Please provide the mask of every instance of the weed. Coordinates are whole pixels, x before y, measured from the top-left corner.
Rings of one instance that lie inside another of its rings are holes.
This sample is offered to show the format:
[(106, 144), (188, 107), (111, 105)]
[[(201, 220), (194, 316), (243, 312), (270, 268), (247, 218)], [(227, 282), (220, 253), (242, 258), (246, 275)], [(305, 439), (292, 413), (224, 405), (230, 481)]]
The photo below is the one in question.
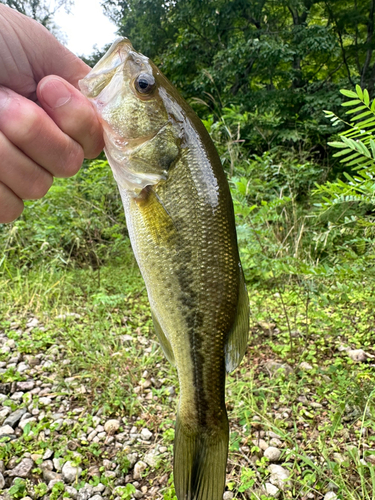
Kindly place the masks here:
[(26, 488), (26, 481), (20, 478), (15, 478), (14, 483), (9, 490), (9, 494), (12, 498), (17, 499), (25, 498), (27, 489)]
[(120, 495), (121, 500), (130, 500), (130, 499), (135, 491), (136, 491), (136, 489), (133, 485), (129, 483), (124, 487), (119, 487), (116, 489), (116, 493), (119, 497)]

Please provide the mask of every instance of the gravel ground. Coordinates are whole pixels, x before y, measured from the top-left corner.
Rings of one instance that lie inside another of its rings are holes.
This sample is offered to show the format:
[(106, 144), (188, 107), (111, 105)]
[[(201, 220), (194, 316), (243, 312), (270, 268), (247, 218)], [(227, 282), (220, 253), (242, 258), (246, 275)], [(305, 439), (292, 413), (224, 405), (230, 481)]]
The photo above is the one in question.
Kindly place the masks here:
[[(12, 500), (16, 498), (52, 500), (71, 498), (78, 500), (120, 500), (161, 498), (173, 500), (170, 477), (172, 460), (173, 423), (158, 429), (167, 411), (176, 407), (175, 387), (168, 387), (169, 403), (162, 408), (150, 388), (161, 384), (144, 371), (140, 385), (133, 388), (134, 396), (140, 403), (143, 414), (131, 417), (107, 417), (103, 408), (90, 411), (91, 388), (84, 384), (79, 376), (69, 377), (62, 380), (60, 367), (71, 363), (63, 346), (57, 343), (44, 347), (32, 355), (21, 352), (10, 332), (21, 333), (25, 339), (34, 328), (43, 333), (44, 327), (37, 318), (29, 318), (25, 328), (21, 329), (17, 323), (10, 324), (9, 330), (0, 330), (0, 359), (6, 360), (0, 362), (0, 454), (0, 500)], [(231, 500), (241, 477), (238, 498), (286, 498), (290, 498), (292, 483), (287, 463), (293, 455), (290, 442), (264, 425), (261, 418), (253, 415), (250, 429), (231, 418), (231, 433), (239, 437), (239, 444), (229, 455), (227, 481), (229, 490), (224, 493), (224, 500)], [(258, 368), (272, 378), (277, 371), (283, 370), (286, 378), (295, 372), (289, 365), (274, 361), (264, 356)], [(290, 407), (279, 404), (272, 404), (272, 418), (285, 423), (285, 429), (293, 429)], [(324, 407), (300, 394), (296, 399), (310, 419), (313, 413), (325, 415)], [(316, 440), (318, 436), (303, 418), (297, 425), (302, 429), (295, 441), (302, 446), (306, 439), (305, 432), (309, 432), (309, 440)], [(298, 499), (333, 500), (338, 498), (335, 492), (326, 490), (324, 494), (306, 490)], [(244, 469), (252, 471), (248, 487), (241, 474)], [(309, 372), (313, 367), (303, 361), (298, 368), (301, 372)], [(345, 457), (336, 451), (332, 458), (338, 463), (344, 462)], [(370, 467), (375, 458), (371, 453), (363, 463)], [(137, 336), (144, 349), (149, 349), (146, 338)], [(148, 415), (155, 420), (147, 428)], [(228, 388), (228, 406), (231, 400), (231, 390)], [(348, 435), (345, 441), (353, 443), (353, 438)], [(131, 341), (131, 336), (124, 336), (125, 341)], [(312, 455), (308, 460), (320, 460)], [(170, 431), (166, 439), (166, 429)]]
[[(79, 407), (71, 393), (85, 393), (86, 389), (83, 384), (77, 386), (73, 377), (64, 381), (68, 388), (64, 391), (56, 381), (56, 363), (69, 363), (63, 356), (63, 351), (59, 345), (54, 345), (44, 352), (33, 355), (23, 355), (17, 350), (15, 341), (0, 331), (0, 353), (7, 356), (7, 361), (0, 362), (0, 381), (11, 378), (15, 380), (0, 383), (0, 446), (13, 455), (0, 462), (0, 499), (21, 498), (59, 498), (64, 491), (66, 497), (79, 500), (111, 498), (153, 498), (167, 482), (168, 475), (157, 477), (153, 470), (161, 459), (171, 460), (171, 450), (160, 444), (161, 438), (145, 427), (141, 429), (121, 419), (105, 417), (101, 408), (94, 414), (89, 413), (86, 407)], [(43, 329), (36, 318), (31, 318), (26, 325), (26, 333), (38, 325), (39, 331)], [(35, 492), (35, 486), (43, 482), (49, 490), (42, 495), (43, 487)], [(20, 484), (20, 492), (15, 495), (12, 486)], [(147, 481), (143, 478), (146, 468), (148, 473)], [(129, 484), (134, 486), (125, 490), (124, 486)], [(11, 325), (13, 331), (18, 325)], [(26, 488), (22, 493), (22, 483)]]

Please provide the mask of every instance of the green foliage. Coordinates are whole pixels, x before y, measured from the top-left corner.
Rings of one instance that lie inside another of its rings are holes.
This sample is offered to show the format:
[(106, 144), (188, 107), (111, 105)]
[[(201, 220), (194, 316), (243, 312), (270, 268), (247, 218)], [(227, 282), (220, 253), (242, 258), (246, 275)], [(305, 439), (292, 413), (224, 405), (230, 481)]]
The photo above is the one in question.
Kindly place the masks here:
[(37, 499), (38, 498), (43, 497), (48, 491), (48, 486), (43, 482), (41, 482), (34, 486), (34, 493)]
[(256, 482), (257, 476), (256, 472), (252, 469), (244, 467), (241, 471), (241, 484), (238, 490), (238, 491), (242, 493), (249, 489), (252, 489), (254, 485)]
[(121, 500), (130, 500), (130, 499), (136, 490), (135, 486), (132, 484), (130, 483), (123, 487), (119, 487), (116, 489), (116, 493), (119, 497), (120, 495)]
[(124, 223), (124, 216), (118, 190), (107, 162), (102, 160), (95, 160), (90, 163), (86, 162), (80, 172), (72, 179), (56, 179), (50, 191), (42, 201), (27, 202), (23, 215), (11, 225), (0, 225), (0, 245), (3, 250), (0, 260), (0, 271), (11, 273), (12, 267), (22, 268), (29, 267), (47, 260), (50, 267), (59, 268), (67, 265), (99, 267), (104, 258), (121, 256), (128, 246), (127, 234)]
[(344, 124), (350, 128), (339, 134), (339, 141), (334, 141), (327, 143), (340, 151), (332, 156), (339, 157), (341, 162), (354, 173), (344, 171), (345, 180), (339, 179), (318, 187), (316, 193), (322, 195), (321, 207), (328, 208), (335, 204), (355, 202), (374, 206), (375, 201), (375, 100), (370, 102), (369, 92), (357, 85), (355, 92), (347, 90), (341, 90), (342, 94), (351, 99), (341, 105), (350, 108), (345, 114), (352, 115), (349, 124), (330, 111), (325, 111), (326, 116), (331, 120), (334, 125)]
[(26, 495), (26, 481), (20, 478), (15, 478), (14, 483), (9, 490), (9, 494), (12, 498), (16, 499), (20, 499), (25, 497)]
[(233, 105), (244, 115), (249, 112), (248, 134), (252, 139), (246, 145), (248, 152), (262, 154), (270, 145), (309, 150), (327, 156), (326, 140), (333, 128), (323, 119), (322, 109), (337, 110), (341, 102), (337, 90), (343, 86), (354, 86), (357, 82), (373, 91), (374, 61), (372, 57), (373, 15), (370, 2), (320, 0), (284, 2), (272, 2), (268, 0), (215, 0), (208, 2), (196, 0), (180, 0), (176, 2), (166, 2), (162, 0), (101, 0), (107, 14), (117, 25), (119, 34), (130, 38), (136, 48), (154, 60), (188, 100), (192, 99), (195, 107), (204, 118), (214, 111), (216, 120)]
[(53, 485), (50, 496), (50, 500), (58, 500), (65, 489), (64, 483), (61, 480)]

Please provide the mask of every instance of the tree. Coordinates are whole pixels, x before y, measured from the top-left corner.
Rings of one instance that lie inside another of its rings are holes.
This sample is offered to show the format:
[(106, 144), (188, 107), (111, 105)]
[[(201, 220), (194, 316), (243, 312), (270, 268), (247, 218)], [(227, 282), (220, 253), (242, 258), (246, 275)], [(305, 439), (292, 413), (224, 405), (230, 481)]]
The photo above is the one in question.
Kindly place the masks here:
[(368, 89), (370, 96), (374, 95), (375, 75), (375, 59), (373, 54), (375, 46), (374, 26), (375, 6), (375, 0), (342, 2), (341, 0), (326, 0), (325, 7), (329, 22), (332, 26), (338, 39), (341, 51), (341, 56), (347, 72), (347, 77), (353, 88), (356, 83)]
[[(197, 108), (202, 117), (213, 112), (220, 116), (228, 106), (234, 106), (241, 113), (249, 112), (250, 121), (247, 126), (242, 123), (241, 134), (250, 149), (258, 151), (269, 147), (269, 142), (260, 138), (267, 135), (267, 127), (272, 129), (273, 145), (296, 146), (326, 154), (326, 140), (333, 130), (321, 111), (326, 108), (340, 112), (339, 88), (360, 84), (366, 85), (372, 95), (375, 82), (374, 23), (374, 0), (282, 0), (275, 2), (268, 0), (178, 0), (174, 1), (156, 0), (101, 0), (105, 12), (119, 27), (118, 33), (131, 39), (135, 48), (153, 58), (186, 98), (197, 98), (209, 106)], [(255, 139), (254, 122), (265, 128)]]

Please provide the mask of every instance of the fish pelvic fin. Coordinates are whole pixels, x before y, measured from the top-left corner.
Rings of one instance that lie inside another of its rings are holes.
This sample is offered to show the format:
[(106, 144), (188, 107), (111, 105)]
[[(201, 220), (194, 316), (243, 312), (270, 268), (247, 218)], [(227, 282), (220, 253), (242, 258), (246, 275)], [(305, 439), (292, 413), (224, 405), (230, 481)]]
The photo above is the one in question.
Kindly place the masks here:
[(230, 332), (229, 332), (225, 347), (225, 351), (226, 371), (229, 373), (233, 371), (240, 363), (245, 353), (247, 346), (249, 334), (249, 321), (250, 311), (249, 300), (243, 273), (241, 268), (239, 287), (239, 295), (236, 316), (233, 326)]
[(175, 365), (175, 360), (172, 347), (168, 338), (161, 327), (156, 315), (151, 308), (151, 313), (153, 321), (154, 327), (155, 332), (158, 338), (163, 351), (165, 355), (169, 362), (173, 365)]
[(176, 493), (178, 500), (222, 500), (225, 484), (229, 437), (229, 428), (227, 415), (225, 409), (222, 413), (223, 417), (218, 429), (212, 432), (208, 429), (192, 432), (190, 428), (185, 424), (177, 413), (174, 449), (174, 480)]

